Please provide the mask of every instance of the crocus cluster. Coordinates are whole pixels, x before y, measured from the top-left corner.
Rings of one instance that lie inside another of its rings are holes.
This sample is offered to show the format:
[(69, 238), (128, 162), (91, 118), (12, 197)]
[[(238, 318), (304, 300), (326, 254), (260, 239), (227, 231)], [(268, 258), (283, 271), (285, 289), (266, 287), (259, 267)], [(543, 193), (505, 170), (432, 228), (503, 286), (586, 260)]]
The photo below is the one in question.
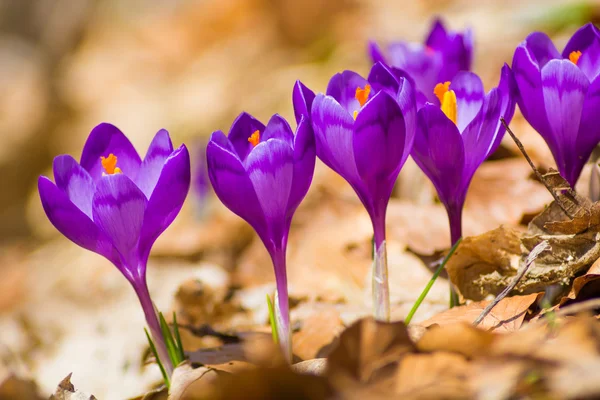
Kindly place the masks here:
[[(575, 33), (561, 54), (544, 33), (532, 33), (515, 50), (512, 71), (506, 64), (501, 68), (499, 85), (486, 93), (481, 78), (469, 71), (473, 56), (472, 31), (448, 32), (440, 21), (435, 21), (424, 44), (393, 42), (384, 51), (372, 41), (368, 48), (374, 63), (367, 77), (348, 70), (332, 76), (324, 93), (315, 93), (297, 80), (291, 96), (297, 125), (295, 132), (284, 118), (275, 114), (266, 125), (245, 112), (239, 115), (228, 132), (214, 131), (206, 148), (206, 168), (199, 168), (209, 179), (220, 201), (254, 228), (272, 259), (276, 284), (275, 308), (276, 336), (287, 359), (291, 361), (291, 337), (286, 268), (286, 251), (293, 215), (310, 188), (317, 157), (349, 183), (371, 218), (374, 242), (373, 289), (374, 315), (380, 320), (390, 319), (386, 245), (386, 210), (398, 175), (410, 154), (434, 185), (449, 217), (451, 243), (456, 243), (462, 235), (462, 212), (469, 185), (478, 167), (498, 148), (505, 132), (500, 119), (511, 122), (517, 101), (524, 116), (548, 143), (561, 173), (573, 186), (593, 149), (600, 141), (600, 127), (596, 114), (600, 107), (600, 31), (590, 23)], [(163, 334), (146, 282), (146, 266), (153, 243), (178, 215), (190, 186), (190, 159), (185, 145), (174, 150), (167, 130), (158, 131), (143, 161), (123, 133), (110, 124), (102, 124), (93, 129), (85, 145), (79, 163), (66, 154), (54, 159), (54, 182), (43, 176), (39, 178), (39, 191), (44, 210), (54, 226), (74, 243), (103, 256), (113, 263), (131, 283), (138, 296), (160, 358), (170, 374), (172, 368)]]
[(150, 297), (146, 280), (146, 267), (150, 251), (156, 239), (172, 222), (180, 211), (190, 186), (190, 161), (187, 148), (183, 145), (174, 150), (168, 132), (162, 129), (156, 134), (143, 161), (123, 133), (112, 124), (100, 124), (92, 130), (84, 147), (79, 163), (68, 154), (55, 157), (53, 166), (54, 182), (44, 176), (39, 177), (38, 186), (43, 207), (51, 223), (65, 236), (78, 245), (101, 255), (113, 263), (132, 285), (139, 299), (158, 354), (169, 375), (173, 368), (170, 361), (155, 308)]

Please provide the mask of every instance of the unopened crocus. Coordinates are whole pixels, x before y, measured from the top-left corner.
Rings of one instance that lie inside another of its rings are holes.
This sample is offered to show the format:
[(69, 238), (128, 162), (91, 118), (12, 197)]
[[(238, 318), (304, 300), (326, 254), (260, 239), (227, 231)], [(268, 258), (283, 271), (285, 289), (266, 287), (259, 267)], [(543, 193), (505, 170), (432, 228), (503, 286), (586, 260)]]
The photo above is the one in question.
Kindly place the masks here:
[(294, 213), (308, 191), (313, 176), (316, 156), (313, 131), (308, 121), (301, 118), (295, 134), (285, 119), (278, 115), (274, 115), (266, 126), (247, 113), (242, 113), (234, 122), (227, 136), (221, 131), (213, 132), (206, 150), (209, 177), (216, 194), (226, 207), (249, 223), (260, 237), (271, 257), (273, 263), (277, 289), (275, 305), (277, 321), (277, 337), (285, 357), (291, 362), (291, 341), (286, 266), (286, 253), (289, 230)]
[(93, 129), (84, 147), (79, 164), (71, 155), (61, 155), (54, 158), (53, 169), (55, 182), (44, 176), (39, 177), (38, 186), (42, 205), (51, 223), (65, 236), (76, 244), (103, 256), (113, 263), (132, 285), (139, 299), (159, 357), (169, 377), (173, 367), (167, 352), (156, 311), (151, 299), (146, 280), (146, 267), (151, 248), (158, 236), (169, 226), (180, 211), (190, 186), (190, 161), (188, 151), (184, 145), (174, 150), (168, 132), (161, 129), (155, 136), (143, 161), (130, 142), (118, 128), (109, 124), (100, 124)]
[(519, 91), (518, 104), (525, 118), (544, 139), (552, 152), (560, 174), (574, 187), (586, 162), (600, 139), (600, 75), (600, 31), (590, 23), (577, 30), (560, 54), (548, 36), (540, 32), (531, 33), (515, 50), (512, 66)]
[(345, 71), (332, 77), (327, 88), (326, 94), (317, 94), (312, 104), (311, 113), (318, 156), (322, 161), (345, 179), (353, 188), (370, 216), (374, 232), (375, 258), (373, 270), (373, 297), (376, 319), (389, 320), (389, 291), (388, 287), (385, 224), (387, 206), (398, 175), (411, 150), (415, 134), (415, 123), (416, 107), (414, 90), (408, 80), (403, 78), (397, 79), (382, 63), (376, 63), (367, 79), (352, 71)]
[(499, 86), (485, 94), (482, 82), (478, 76), (470, 72), (459, 72), (453, 81), (440, 84), (435, 88), (435, 93), (439, 98), (441, 106), (429, 103), (419, 110), (417, 117), (417, 133), (412, 153), (413, 159), (429, 178), (435, 187), (439, 198), (446, 208), (449, 220), (451, 241), (453, 245), (462, 235), (462, 212), (468, 188), (475, 172), (485, 159), (498, 148), (505, 132), (500, 120), (502, 116), (509, 123), (513, 116), (515, 107), (515, 86), (510, 68), (506, 65), (502, 68)]
[(369, 42), (369, 52), (373, 63), (381, 62), (389, 67), (398, 76), (404, 76), (413, 80), (417, 96), (416, 96), (419, 107), (428, 101), (439, 105), (438, 100), (433, 93), (435, 85), (452, 80), (459, 71), (469, 71), (472, 63), (473, 45), (472, 31), (468, 29), (462, 32), (447, 31), (440, 19), (436, 19), (433, 23), (424, 43), (411, 43), (402, 41), (390, 42), (384, 50), (374, 42)]

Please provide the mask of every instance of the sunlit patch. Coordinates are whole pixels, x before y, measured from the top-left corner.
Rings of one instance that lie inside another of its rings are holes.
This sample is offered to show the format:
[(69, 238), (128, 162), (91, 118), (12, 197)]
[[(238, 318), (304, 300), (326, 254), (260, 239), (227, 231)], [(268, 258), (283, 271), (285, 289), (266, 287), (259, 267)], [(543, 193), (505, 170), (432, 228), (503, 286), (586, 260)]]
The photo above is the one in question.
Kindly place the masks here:
[[(371, 86), (367, 83), (364, 88), (364, 89), (360, 87), (357, 87), (355, 93), (355, 98), (359, 103), (360, 107), (363, 107), (367, 101), (369, 97), (371, 89)], [(358, 110), (353, 111), (353, 117), (355, 120), (358, 114)]]
[(440, 101), (441, 105), (441, 109), (448, 118), (455, 124), (457, 123), (457, 100), (455, 92), (453, 90), (449, 90), (450, 82), (444, 82), (436, 85), (434, 89), (434, 93)]
[(569, 54), (569, 60), (575, 64), (576, 66), (582, 54), (581, 51), (574, 51)]
[(260, 134), (259, 130), (257, 130), (252, 133), (252, 134), (248, 139), (248, 143), (249, 141), (252, 145), (254, 147), (258, 145), (260, 141)]
[(112, 153), (111, 153), (106, 157), (100, 157), (102, 166), (104, 168), (105, 172), (103, 172), (103, 175), (106, 175), (121, 174), (122, 172), (120, 168), (116, 166), (118, 161), (116, 156)]

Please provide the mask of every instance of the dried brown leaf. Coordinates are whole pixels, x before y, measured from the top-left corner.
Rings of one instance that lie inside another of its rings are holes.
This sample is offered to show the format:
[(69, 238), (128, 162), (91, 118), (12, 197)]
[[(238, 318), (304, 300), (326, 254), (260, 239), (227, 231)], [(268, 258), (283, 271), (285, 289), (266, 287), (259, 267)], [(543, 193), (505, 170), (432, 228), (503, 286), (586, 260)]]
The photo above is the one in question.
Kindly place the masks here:
[(301, 374), (324, 375), (327, 365), (327, 360), (324, 358), (318, 358), (316, 359), (306, 360), (292, 365), (292, 369), (293, 371)]
[(304, 360), (308, 360), (318, 357), (326, 357), (328, 354), (328, 347), (341, 332), (343, 329), (343, 324), (340, 318), (339, 312), (334, 309), (325, 309), (315, 313), (303, 321), (301, 328), (297, 333), (294, 333), (292, 342), (294, 355)]
[(460, 244), (455, 253), (446, 264), (446, 269), (451, 280), (465, 298), (476, 300), (482, 300), (490, 293), (497, 294), (510, 283), (510, 278), (515, 275), (521, 254), (520, 241), (520, 233), (515, 230), (503, 226), (478, 236), (466, 237)]
[(215, 373), (212, 369), (204, 367), (193, 369), (189, 361), (188, 360), (176, 367), (171, 377), (171, 384), (169, 390), (168, 400), (178, 400), (183, 399), (188, 388), (206, 376), (207, 383), (215, 378)]
[(395, 392), (403, 399), (463, 399), (471, 397), (468, 381), (470, 373), (470, 366), (466, 359), (461, 355), (445, 352), (438, 352), (431, 354), (409, 354), (402, 358), (395, 376)]
[[(509, 332), (518, 330), (521, 326), (529, 308), (534, 304), (541, 294), (528, 294), (530, 295), (508, 297), (500, 301), (483, 320), (480, 325), (482, 328), (502, 332)], [(439, 314), (421, 323), (424, 326), (430, 326), (434, 324), (445, 325), (461, 322), (471, 323), (477, 318), (491, 301), (483, 301), (481, 302), (474, 302), (463, 306), (455, 307)]]
[(489, 348), (495, 336), (490, 332), (475, 327), (467, 323), (455, 323), (447, 325), (432, 325), (417, 343), (417, 347), (419, 351), (428, 352), (433, 352), (440, 351), (457, 353), (469, 357), (474, 357), (485, 353)]
[(414, 351), (415, 347), (409, 336), (408, 330), (402, 322), (388, 323), (376, 321), (372, 318), (365, 318), (356, 322), (342, 333), (336, 346), (328, 358), (327, 376), (335, 387), (339, 389), (354, 387), (358, 383), (372, 383), (386, 376), (386, 367), (398, 360), (405, 353)]
[(70, 381), (72, 374), (69, 374), (60, 382), (54, 394), (50, 396), (50, 400), (97, 400), (95, 396), (86, 394), (79, 391), (75, 389), (74, 385)]
[(590, 268), (585, 274), (574, 279), (569, 294), (561, 300), (561, 305), (569, 302), (569, 300), (576, 300), (581, 301), (596, 297), (598, 297), (600, 293), (600, 258), (594, 262)]

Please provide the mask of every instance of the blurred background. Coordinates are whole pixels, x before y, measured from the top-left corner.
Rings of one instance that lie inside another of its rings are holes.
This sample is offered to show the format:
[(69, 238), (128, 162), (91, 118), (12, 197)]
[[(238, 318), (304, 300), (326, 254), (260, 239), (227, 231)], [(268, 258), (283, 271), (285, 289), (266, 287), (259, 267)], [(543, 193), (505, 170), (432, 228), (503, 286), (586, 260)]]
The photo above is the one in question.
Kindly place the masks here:
[[(181, 216), (156, 245), (149, 272), (150, 288), (160, 309), (175, 308), (189, 324), (209, 323), (222, 329), (266, 327), (264, 293), (272, 288), (272, 272), (265, 253), (250, 229), (203, 190), (203, 147), (212, 130), (227, 130), (236, 115), (245, 110), (265, 122), (275, 112), (292, 119), (291, 90), (297, 78), (316, 92), (324, 90), (331, 75), (347, 68), (366, 75), (370, 66), (365, 47), (368, 39), (422, 41), (434, 16), (441, 16), (449, 29), (473, 28), (475, 40), (474, 71), (482, 76), (487, 90), (497, 83), (502, 63), (510, 63), (515, 46), (532, 30), (544, 30), (555, 39), (559, 49), (581, 24), (600, 20), (600, 4), (596, 1), (548, 0), (443, 0), (393, 1), (364, 0), (128, 0), (0, 0), (0, 399), (18, 392), (17, 398), (46, 398), (59, 381), (72, 371), (75, 384), (100, 398), (124, 398), (142, 394), (159, 377), (157, 368), (141, 368), (145, 346), (142, 314), (127, 283), (107, 261), (76, 247), (58, 234), (45, 218), (37, 193), (37, 176), (51, 173), (52, 158), (65, 152), (78, 158), (89, 131), (101, 121), (118, 125), (143, 155), (154, 134), (163, 127), (169, 130), (176, 146), (185, 141), (194, 156), (193, 167), (200, 174)], [(290, 252), (290, 282), (298, 298), (345, 304), (349, 319), (363, 312), (365, 279), (369, 256), (369, 223), (348, 185), (319, 165), (312, 190), (296, 216)], [(419, 253), (432, 253), (447, 246), (446, 220), (427, 183), (411, 163), (403, 171), (390, 216), (391, 264), (414, 265), (420, 260), (404, 251), (407, 246)], [(526, 164), (517, 164), (507, 193), (493, 193), (493, 179), (511, 174), (505, 167), (482, 173), (469, 199), (465, 230), (475, 234), (503, 223), (519, 223), (523, 213), (535, 211), (550, 198), (532, 182), (525, 182), (529, 174)], [(399, 312), (416, 297), (429, 273), (422, 263), (401, 280), (410, 283), (398, 296)], [(516, 116), (515, 121), (538, 162), (552, 164), (544, 144)], [(502, 205), (500, 197), (511, 198), (526, 192), (516, 209)], [(312, 281), (305, 276), (321, 262), (323, 274)], [(437, 309), (444, 306), (446, 289), (441, 284)], [(305, 243), (308, 234), (321, 236), (323, 243)], [(189, 346), (210, 346), (188, 336)], [(493, 209), (481, 199), (497, 199)], [(504, 148), (515, 154), (509, 142)]]

